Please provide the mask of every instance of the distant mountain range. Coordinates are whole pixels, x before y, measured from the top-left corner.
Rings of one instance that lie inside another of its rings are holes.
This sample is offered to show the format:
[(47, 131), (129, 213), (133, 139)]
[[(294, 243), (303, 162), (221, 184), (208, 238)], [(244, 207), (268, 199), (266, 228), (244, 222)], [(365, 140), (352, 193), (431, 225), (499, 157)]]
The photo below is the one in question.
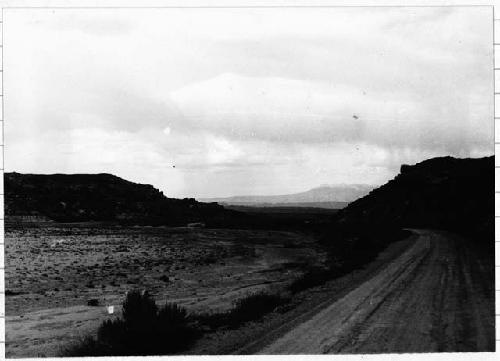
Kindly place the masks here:
[(203, 202), (216, 202), (223, 205), (238, 205), (242, 206), (275, 207), (289, 206), (298, 207), (313, 207), (337, 209), (343, 208), (349, 203), (368, 194), (373, 188), (373, 186), (352, 184), (354, 185), (325, 185), (303, 192), (293, 194), (281, 195), (257, 196), (238, 196), (219, 198), (199, 198), (198, 201)]

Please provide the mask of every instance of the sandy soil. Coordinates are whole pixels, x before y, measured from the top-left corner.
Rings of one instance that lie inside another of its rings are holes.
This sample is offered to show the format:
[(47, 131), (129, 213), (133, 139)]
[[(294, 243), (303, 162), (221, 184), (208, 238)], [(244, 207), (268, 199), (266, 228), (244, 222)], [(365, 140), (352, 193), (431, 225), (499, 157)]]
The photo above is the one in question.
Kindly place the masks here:
[[(311, 239), (297, 234), (285, 232), (175, 228), (122, 227), (91, 225), (48, 225), (29, 227), (25, 225), (21, 228), (6, 227), (6, 289), (9, 294), (6, 298), (6, 352), (8, 357), (22, 357), (42, 355), (53, 356), (59, 352), (60, 347), (87, 334), (93, 334), (103, 320), (117, 315), (126, 291), (135, 288), (148, 289), (159, 303), (167, 300), (181, 304), (191, 311), (223, 310), (232, 307), (232, 301), (264, 288), (278, 290), (299, 275), (302, 267), (324, 261), (324, 256)], [(99, 300), (99, 307), (87, 306), (87, 301), (94, 298)], [(110, 305), (115, 306), (115, 313), (109, 316), (106, 309)]]
[(327, 307), (261, 349), (259, 354), (296, 354), (418, 352), (495, 351), (493, 263), (484, 261), (458, 237), (441, 232), (414, 230), (419, 236), (410, 248), (388, 264), (385, 269)]

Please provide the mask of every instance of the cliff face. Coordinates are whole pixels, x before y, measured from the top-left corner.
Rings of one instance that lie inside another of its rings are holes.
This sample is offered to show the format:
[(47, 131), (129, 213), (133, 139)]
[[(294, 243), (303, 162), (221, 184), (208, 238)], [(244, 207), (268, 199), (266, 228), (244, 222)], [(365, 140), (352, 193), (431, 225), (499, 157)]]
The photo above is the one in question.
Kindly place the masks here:
[(354, 202), (338, 213), (336, 224), (343, 229), (369, 230), (370, 228), (401, 227), (413, 227), (445, 229), (469, 235), (478, 243), (493, 242), (494, 236), (494, 156), (477, 159), (459, 159), (448, 157), (430, 159), (414, 165), (402, 165), (400, 174), (384, 185), (374, 190), (364, 197)]
[(175, 199), (165, 197), (162, 192), (150, 185), (133, 183), (109, 174), (80, 174), (66, 175), (62, 174), (42, 175), (11, 173), (6, 173), (4, 177), (5, 191), (5, 211), (7, 220), (11, 217), (22, 217), (33, 216), (68, 222), (81, 221), (117, 221), (144, 224), (163, 224), (172, 225), (200, 221), (226, 211), (221, 206), (214, 204), (204, 204), (197, 202), (193, 199)]

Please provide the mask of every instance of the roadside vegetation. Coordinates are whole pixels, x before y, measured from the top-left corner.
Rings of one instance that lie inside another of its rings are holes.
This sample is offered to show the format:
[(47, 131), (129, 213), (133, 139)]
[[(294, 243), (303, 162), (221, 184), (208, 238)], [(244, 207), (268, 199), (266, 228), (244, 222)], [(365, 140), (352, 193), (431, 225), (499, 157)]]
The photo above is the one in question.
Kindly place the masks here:
[(199, 331), (190, 324), (188, 315), (185, 309), (175, 304), (169, 303), (159, 307), (149, 293), (134, 290), (128, 293), (123, 304), (122, 318), (104, 321), (98, 329), (96, 337), (87, 337), (64, 350), (62, 356), (125, 356), (172, 354), (187, 348), (199, 335)]
[(391, 243), (409, 237), (412, 232), (395, 227), (381, 227), (367, 230), (357, 229), (355, 233), (350, 230), (346, 231), (340, 227), (332, 227), (323, 233), (320, 239), (322, 243), (327, 250), (328, 256), (328, 260), (325, 267), (313, 267), (309, 269), (300, 277), (291, 283), (288, 288), (292, 294), (323, 284), (328, 281), (342, 276), (363, 267), (377, 257), (379, 253), (383, 250)]
[(247, 322), (257, 320), (267, 314), (288, 303), (290, 299), (284, 296), (275, 294), (268, 294), (263, 292), (249, 295), (245, 298), (237, 300), (233, 303), (233, 308), (226, 312), (218, 313), (207, 313), (194, 315), (193, 317), (203, 329), (213, 330), (223, 328), (228, 329), (235, 329)]
[(288, 302), (288, 299), (281, 296), (262, 293), (252, 294), (245, 298), (235, 301), (234, 306), (231, 310), (223, 313), (203, 314), (189, 314), (185, 308), (173, 303), (168, 303), (159, 307), (147, 291), (134, 290), (127, 293), (123, 306), (122, 316), (113, 320), (106, 320), (99, 326), (96, 337), (88, 336), (62, 350), (61, 356), (71, 357), (76, 356), (117, 356), (166, 355), (177, 354), (188, 349), (205, 332), (222, 328), (234, 329), (247, 322), (257, 320), (266, 314), (273, 311), (278, 307)]

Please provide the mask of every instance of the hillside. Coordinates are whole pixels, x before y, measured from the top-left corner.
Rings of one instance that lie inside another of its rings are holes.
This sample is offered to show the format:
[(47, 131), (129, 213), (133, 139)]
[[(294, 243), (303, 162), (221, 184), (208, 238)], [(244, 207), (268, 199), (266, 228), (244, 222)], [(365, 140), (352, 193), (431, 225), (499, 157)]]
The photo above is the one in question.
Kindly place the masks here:
[(494, 156), (477, 159), (459, 159), (448, 157), (429, 159), (414, 165), (402, 165), (400, 173), (392, 180), (352, 203), (336, 215), (335, 227), (345, 233), (350, 233), (354, 230), (369, 230), (393, 227), (408, 227), (445, 229), (472, 236), (476, 243), (493, 242), (494, 234)]
[(190, 222), (203, 221), (207, 219), (222, 216), (226, 213), (222, 206), (215, 204), (200, 203), (192, 199), (179, 199), (167, 198), (162, 192), (150, 185), (133, 183), (110, 174), (59, 174), (45, 175), (6, 173), (4, 177), (5, 191), (5, 212), (7, 220), (21, 217), (28, 218), (46, 219), (63, 222), (104, 221), (117, 221), (125, 223), (150, 224), (182, 225)]
[[(426, 160), (413, 166), (403, 165), (400, 173), (392, 180), (351, 203), (332, 217), (331, 225), (326, 233), (347, 238), (360, 235), (367, 236), (374, 232), (409, 227), (447, 229), (466, 234), (474, 234), (480, 243), (493, 237), (494, 225), (494, 158), (462, 159), (445, 157)], [(273, 228), (274, 219), (262, 216), (245, 216), (214, 203), (202, 203), (191, 198), (183, 199), (168, 198), (162, 192), (150, 185), (133, 183), (109, 174), (38, 175), (30, 174), (6, 173), (4, 177), (5, 189), (5, 211), (7, 219), (14, 217), (45, 219), (64, 222), (85, 221), (117, 221), (125, 223), (145, 224), (184, 225), (190, 222), (206, 222), (219, 227), (236, 227)], [(308, 196), (317, 201), (321, 194), (333, 194), (334, 187), (325, 186), (295, 195), (253, 197), (254, 206), (264, 199), (284, 206), (293, 199), (306, 200)], [(346, 196), (354, 197), (368, 191), (366, 187), (356, 186), (341, 186)], [(232, 197), (237, 201), (251, 200), (244, 197)]]
[(354, 185), (335, 185), (337, 186), (324, 185), (311, 189), (307, 191), (293, 194), (261, 196), (237, 196), (221, 198), (200, 198), (199, 200), (203, 202), (217, 202), (221, 204), (248, 206), (254, 205), (264, 207), (278, 206), (311, 207), (320, 207), (338, 209), (345, 207), (349, 203), (367, 194), (374, 186), (362, 185), (352, 184)]

